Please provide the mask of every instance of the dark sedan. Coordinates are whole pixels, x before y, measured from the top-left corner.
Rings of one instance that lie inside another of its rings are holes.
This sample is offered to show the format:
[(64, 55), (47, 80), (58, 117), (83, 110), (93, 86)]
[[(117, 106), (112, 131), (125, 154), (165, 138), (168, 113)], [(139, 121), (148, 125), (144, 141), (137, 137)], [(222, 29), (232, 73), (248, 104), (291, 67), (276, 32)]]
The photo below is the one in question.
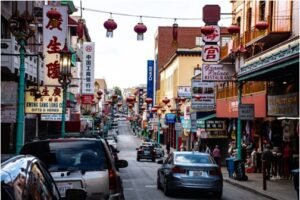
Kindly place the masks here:
[(185, 151), (175, 151), (168, 156), (166, 160), (161, 160), (157, 162), (163, 165), (158, 169), (157, 176), (157, 188), (163, 190), (166, 196), (172, 195), (171, 194), (176, 191), (189, 192), (211, 192), (218, 198), (222, 198), (223, 184), (223, 177), (220, 169), (214, 160), (209, 154), (197, 152)]
[(143, 145), (138, 148), (136, 148), (137, 152), (137, 161), (140, 161), (140, 159), (151, 159), (153, 163), (154, 162), (155, 162), (156, 155), (155, 150), (153, 146), (145, 146), (147, 145), (143, 146)]

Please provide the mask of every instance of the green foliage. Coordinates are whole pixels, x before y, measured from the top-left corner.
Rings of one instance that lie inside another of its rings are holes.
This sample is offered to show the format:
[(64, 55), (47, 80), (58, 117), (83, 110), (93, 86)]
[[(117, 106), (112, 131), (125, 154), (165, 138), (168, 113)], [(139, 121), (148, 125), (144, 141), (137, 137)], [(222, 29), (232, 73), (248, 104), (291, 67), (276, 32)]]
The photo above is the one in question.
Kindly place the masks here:
[(112, 89), (114, 90), (114, 94), (115, 94), (121, 97), (122, 99), (122, 92), (120, 88), (116, 86)]

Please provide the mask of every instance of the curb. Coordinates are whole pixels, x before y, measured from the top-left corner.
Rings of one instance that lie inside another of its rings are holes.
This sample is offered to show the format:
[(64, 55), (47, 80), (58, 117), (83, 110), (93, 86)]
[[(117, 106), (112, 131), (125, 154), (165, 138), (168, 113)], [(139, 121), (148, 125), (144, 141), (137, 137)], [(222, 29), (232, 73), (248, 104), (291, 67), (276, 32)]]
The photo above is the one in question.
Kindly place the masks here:
[(228, 183), (241, 188), (247, 190), (256, 194), (258, 194), (264, 197), (274, 200), (279, 200), (275, 198), (265, 194), (254, 189), (240, 184), (236, 183), (235, 182), (230, 180), (229, 178), (227, 178), (223, 179), (223, 180)]

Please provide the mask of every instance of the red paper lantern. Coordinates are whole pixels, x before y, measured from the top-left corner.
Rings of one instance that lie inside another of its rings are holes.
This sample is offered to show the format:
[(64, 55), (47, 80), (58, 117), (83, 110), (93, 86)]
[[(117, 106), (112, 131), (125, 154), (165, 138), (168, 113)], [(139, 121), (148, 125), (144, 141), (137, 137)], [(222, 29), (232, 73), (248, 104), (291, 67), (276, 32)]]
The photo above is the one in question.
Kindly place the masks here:
[(163, 108), (161, 109), (162, 113), (165, 113), (166, 110), (167, 109)]
[(182, 103), (186, 101), (186, 98), (184, 97), (182, 97), (180, 98)]
[(131, 110), (133, 108), (133, 104), (130, 104), (129, 102), (128, 106)]
[(157, 112), (157, 108), (153, 107), (151, 110), (152, 113), (156, 113)]
[(174, 99), (176, 103), (179, 103), (180, 102), (180, 98), (179, 97), (175, 97)]
[(100, 89), (97, 93), (100, 97), (103, 93)]
[(205, 26), (201, 28), (201, 33), (205, 35), (209, 35), (213, 33), (214, 31), (214, 27), (212, 26)]
[(171, 108), (170, 111), (172, 112), (176, 112), (178, 110), (174, 108)]
[(118, 96), (115, 94), (113, 96), (112, 94), (112, 99), (115, 100), (116, 100)]
[(166, 97), (163, 97), (165, 98), (161, 101), (165, 104), (168, 104), (170, 101), (171, 100)]
[(109, 19), (108, 20), (104, 22), (104, 26), (107, 30), (106, 37), (113, 37), (113, 32), (117, 27), (117, 26), (116, 22), (112, 19), (111, 18)]
[(57, 8), (51, 8), (46, 14), (49, 19), (51, 20), (56, 19), (54, 20), (59, 20), (61, 18), (61, 14), (55, 9)]
[(269, 25), (268, 26), (268, 22), (263, 21), (259, 21), (261, 22), (257, 22), (255, 25), (255, 29), (256, 28), (261, 31), (264, 30), (266, 30), (267, 29)]
[(143, 36), (146, 31), (147, 31), (147, 27), (141, 22), (139, 22), (134, 28), (134, 30), (137, 34), (137, 40), (143, 40)]
[(82, 39), (83, 38), (84, 28), (84, 24), (82, 19), (79, 19), (78, 22), (78, 24), (76, 28), (78, 39)]
[(116, 105), (119, 107), (123, 106), (122, 105), (122, 103), (120, 102)]
[(148, 104), (152, 103), (152, 98), (147, 98), (146, 97), (145, 102)]
[(232, 34), (240, 33), (240, 27), (238, 25), (234, 24), (232, 24), (232, 25), (228, 27), (228, 31), (231, 35)]
[(132, 103), (135, 101), (135, 97), (134, 96), (130, 96), (128, 97), (127, 98), (127, 102)]

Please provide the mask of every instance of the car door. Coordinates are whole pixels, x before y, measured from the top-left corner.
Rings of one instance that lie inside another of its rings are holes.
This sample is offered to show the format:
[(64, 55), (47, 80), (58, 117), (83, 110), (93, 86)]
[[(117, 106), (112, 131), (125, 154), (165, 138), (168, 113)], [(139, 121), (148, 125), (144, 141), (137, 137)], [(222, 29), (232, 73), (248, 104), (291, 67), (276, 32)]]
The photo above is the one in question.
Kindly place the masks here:
[(159, 171), (160, 183), (164, 183), (165, 179), (164, 181), (165, 178), (170, 172), (172, 166), (173, 160), (173, 153), (169, 154), (169, 155), (162, 165)]

